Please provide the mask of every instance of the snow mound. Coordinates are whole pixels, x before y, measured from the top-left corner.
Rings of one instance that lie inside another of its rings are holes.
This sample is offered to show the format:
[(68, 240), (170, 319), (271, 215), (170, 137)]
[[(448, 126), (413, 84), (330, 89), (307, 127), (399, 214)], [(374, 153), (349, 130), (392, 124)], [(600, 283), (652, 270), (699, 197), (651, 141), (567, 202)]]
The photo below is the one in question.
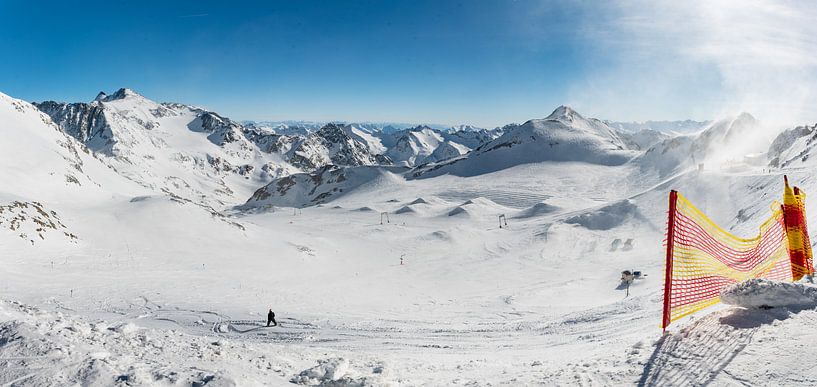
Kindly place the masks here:
[(435, 240), (448, 241), (452, 239), (451, 235), (447, 232), (442, 230), (438, 230), (428, 234), (426, 235), (428, 236), (424, 239), (431, 239)]
[(345, 377), (349, 369), (349, 361), (343, 358), (331, 358), (318, 361), (318, 365), (303, 371), (291, 380), (292, 383), (307, 385), (319, 385), (328, 382), (336, 382)]
[(529, 218), (543, 215), (552, 213), (558, 210), (559, 207), (543, 202), (541, 202), (521, 211), (513, 217), (516, 218)]
[(761, 307), (817, 307), (817, 286), (810, 284), (800, 283), (778, 282), (762, 279), (752, 279), (729, 286), (722, 291), (720, 296), (723, 303), (730, 305), (752, 308)]
[(478, 197), (466, 201), (448, 212), (447, 216), (455, 216), (459, 215), (472, 216), (493, 216), (512, 211), (512, 209), (498, 204), (489, 199), (482, 197)]
[(447, 216), (469, 216), (471, 215), (467, 209), (463, 206), (459, 206), (448, 212)]
[(347, 359), (339, 357), (318, 360), (318, 365), (302, 371), (290, 380), (291, 383), (303, 385), (336, 386), (373, 386), (392, 385), (393, 383), (385, 379), (387, 373), (383, 364), (375, 364), (369, 375), (362, 375), (362, 373), (352, 367)]
[(419, 204), (428, 204), (429, 202), (425, 199), (421, 197), (420, 197), (409, 203), (410, 205)]
[(417, 213), (417, 211), (413, 208), (411, 206), (407, 205), (408, 206), (404, 206), (395, 211), (396, 214), (402, 214), (413, 213)]
[(468, 206), (474, 208), (478, 208), (486, 210), (499, 211), (510, 211), (511, 209), (495, 202), (487, 198), (483, 197), (477, 197), (466, 201), (460, 206)]
[[(376, 211), (372, 208), (367, 206), (363, 206), (363, 207), (358, 208), (354, 211), (361, 212), (371, 212)], [(337, 207), (339, 207), (338, 205)]]
[(593, 211), (570, 217), (565, 220), (565, 223), (576, 224), (591, 230), (610, 230), (626, 222), (637, 214), (637, 206), (631, 201), (626, 199)]

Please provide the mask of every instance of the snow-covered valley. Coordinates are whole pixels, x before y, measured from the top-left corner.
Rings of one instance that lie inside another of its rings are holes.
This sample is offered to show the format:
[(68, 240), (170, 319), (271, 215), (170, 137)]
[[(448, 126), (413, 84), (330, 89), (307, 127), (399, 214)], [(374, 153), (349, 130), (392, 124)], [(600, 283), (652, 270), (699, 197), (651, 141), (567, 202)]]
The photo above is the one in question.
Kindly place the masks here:
[[(419, 127), (389, 133), (354, 124), (330, 124), (304, 134), (278, 133), (240, 124), (212, 112), (182, 104), (158, 104), (126, 88), (84, 105), (31, 104), (0, 94), (0, 247), (0, 385), (529, 385), (815, 384), (817, 373), (803, 360), (817, 353), (807, 342), (817, 321), (815, 306), (761, 310), (719, 306), (673, 324), (664, 336), (660, 330), (667, 193), (676, 188), (728, 231), (751, 236), (782, 192), (784, 173), (808, 193), (817, 192), (817, 180), (810, 174), (813, 130), (789, 130), (765, 143), (742, 141), (762, 126), (749, 115), (716, 120), (691, 133), (644, 133), (623, 130), (561, 106), (546, 118), (490, 130), (441, 130)], [(636, 269), (647, 275), (626, 289), (619, 284), (620, 271)], [(274, 309), (280, 326), (264, 327), (269, 308)], [(810, 200), (806, 213), (817, 214), (817, 204)]]

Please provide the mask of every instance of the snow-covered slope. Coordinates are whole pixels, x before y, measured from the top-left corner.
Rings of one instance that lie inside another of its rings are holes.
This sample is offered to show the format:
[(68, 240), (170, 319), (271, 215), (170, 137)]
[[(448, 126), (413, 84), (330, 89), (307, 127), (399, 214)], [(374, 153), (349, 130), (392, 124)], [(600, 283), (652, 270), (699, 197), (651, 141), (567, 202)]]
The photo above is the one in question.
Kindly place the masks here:
[(619, 135), (628, 142), (633, 144), (639, 148), (645, 150), (667, 139), (675, 137), (660, 131), (649, 129), (644, 129), (636, 132), (619, 132)]
[(0, 178), (4, 182), (0, 190), (5, 195), (14, 197), (61, 201), (73, 198), (85, 198), (89, 201), (113, 194), (128, 195), (147, 192), (134, 184), (122, 178), (92, 155), (84, 145), (61, 131), (48, 116), (31, 104), (0, 93), (0, 136), (4, 139), (0, 144)]
[(299, 171), (276, 154), (263, 152), (243, 134), (244, 128), (239, 124), (217, 114), (203, 109), (176, 103), (158, 104), (129, 89), (121, 89), (110, 95), (102, 93), (91, 103), (71, 103), (42, 102), (37, 106), (53, 118), (64, 131), (84, 143), (105, 162), (124, 176), (150, 189), (173, 194), (205, 204), (217, 206), (243, 201), (253, 190), (277, 177)]
[(339, 167), (329, 164), (312, 173), (299, 173), (276, 179), (257, 190), (242, 208), (250, 208), (270, 206), (301, 207), (324, 203), (335, 199), (365, 184), (377, 184), (379, 179), (387, 179), (397, 181), (402, 179), (392, 172), (402, 172), (399, 167), (387, 168), (369, 166), (351, 167)]
[(414, 128), (402, 131), (395, 134), (393, 139), (386, 144), (390, 145), (387, 154), (390, 159), (397, 165), (408, 166), (412, 166), (421, 164), (445, 141), (440, 133), (427, 126), (419, 126)]
[(747, 113), (743, 113), (738, 116), (715, 121), (708, 125), (704, 130), (697, 134), (683, 135), (665, 139), (649, 148), (641, 155), (632, 161), (646, 171), (653, 171), (664, 177), (703, 164), (705, 168), (721, 169), (726, 168), (743, 168), (747, 156), (760, 152), (765, 153), (771, 141), (769, 133), (756, 119)]
[[(89, 121), (91, 108), (51, 106), (73, 137), (101, 141), (95, 157), (32, 106), (0, 95), (0, 179), (0, 246), (4, 246), (0, 268), (0, 297), (21, 302), (0, 301), (0, 385), (37, 385), (212, 385), (540, 385), (815, 384), (817, 373), (806, 360), (816, 354), (808, 342), (817, 314), (809, 298), (793, 307), (777, 302), (772, 309), (720, 306), (674, 322), (665, 335), (658, 327), (662, 305), (663, 239), (668, 191), (675, 188), (725, 229), (743, 236), (753, 235), (782, 191), (781, 171), (808, 193), (817, 192), (817, 182), (808, 169), (787, 167), (771, 172), (762, 166), (740, 171), (708, 167), (690, 174), (691, 154), (721, 157), (736, 140), (753, 135), (734, 119), (711, 127), (712, 133), (677, 137), (652, 147), (654, 153), (630, 159), (641, 153), (608, 127), (563, 108), (550, 118), (506, 127), (504, 135), (440, 168), (445, 174), (406, 179), (406, 168), (363, 165), (354, 167), (326, 166), (273, 179), (238, 210), (207, 209), (176, 196), (140, 186), (118, 174), (144, 179), (178, 172), (193, 180), (211, 177), (172, 166), (168, 153), (241, 158), (243, 154), (284, 155), (304, 139), (236, 125), (222, 116), (182, 104), (155, 104), (155, 113), (126, 103), (139, 97), (126, 93), (122, 96), (100, 96), (96, 102), (107, 125), (102, 131)], [(388, 149), (376, 132), (348, 132), (345, 125), (338, 131), (358, 142), (352, 148), (371, 153), (378, 140)], [(805, 129), (774, 144), (782, 153), (808, 143)], [(626, 289), (619, 281), (621, 270), (640, 270), (646, 275)], [(280, 326), (265, 327), (266, 310), (274, 309)], [(18, 218), (32, 219), (24, 228), (9, 229)], [(649, 162), (675, 172), (661, 177)], [(807, 200), (807, 214), (817, 214), (817, 201)], [(815, 293), (787, 286), (787, 292)], [(461, 164), (469, 168), (445, 170)]]
[(813, 126), (800, 126), (786, 130), (779, 134), (771, 144), (767, 153), (767, 157), (769, 161), (769, 165), (774, 167), (805, 166), (810, 166), (814, 164), (813, 154), (815, 146), (815, 129), (817, 129), (817, 125)]
[(0, 136), (3, 140), (0, 144), (0, 178), (4, 182), (0, 188), (0, 233), (33, 244), (39, 244), (52, 236), (60, 240), (75, 241), (77, 237), (73, 221), (62, 216), (64, 209), (82, 203), (92, 203), (118, 196), (128, 197), (143, 194), (147, 191), (118, 175), (93, 156), (84, 145), (62, 132), (49, 117), (30, 104), (0, 93)]

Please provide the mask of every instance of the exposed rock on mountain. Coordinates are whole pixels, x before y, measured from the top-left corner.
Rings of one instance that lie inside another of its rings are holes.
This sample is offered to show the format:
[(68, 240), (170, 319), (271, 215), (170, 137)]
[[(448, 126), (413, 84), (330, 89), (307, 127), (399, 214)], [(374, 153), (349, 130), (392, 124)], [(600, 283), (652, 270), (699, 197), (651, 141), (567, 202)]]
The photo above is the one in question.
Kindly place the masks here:
[(817, 146), (817, 137), (816, 133), (817, 125), (811, 126), (805, 125), (786, 130), (778, 135), (770, 146), (767, 155), (769, 161), (769, 165), (775, 167), (785, 167), (793, 165), (805, 165), (811, 158), (814, 147)]
[(301, 207), (324, 203), (343, 195), (364, 184), (372, 183), (379, 179), (400, 180), (395, 174), (406, 170), (396, 167), (387, 168), (370, 166), (350, 167), (339, 167), (332, 165), (327, 165), (312, 173), (299, 173), (277, 179), (256, 191), (245, 204), (242, 208), (248, 208), (270, 206), (280, 206)]

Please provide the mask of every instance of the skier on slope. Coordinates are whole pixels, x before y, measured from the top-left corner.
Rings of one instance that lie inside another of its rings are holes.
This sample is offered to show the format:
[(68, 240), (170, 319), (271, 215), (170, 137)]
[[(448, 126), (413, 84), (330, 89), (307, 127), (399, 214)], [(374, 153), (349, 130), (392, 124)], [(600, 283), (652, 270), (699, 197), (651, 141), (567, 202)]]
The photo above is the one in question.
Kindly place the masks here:
[(275, 319), (275, 313), (274, 313), (271, 308), (268, 313), (267, 325), (265, 326), (269, 327), (271, 322), (272, 323), (276, 326), (278, 325)]

